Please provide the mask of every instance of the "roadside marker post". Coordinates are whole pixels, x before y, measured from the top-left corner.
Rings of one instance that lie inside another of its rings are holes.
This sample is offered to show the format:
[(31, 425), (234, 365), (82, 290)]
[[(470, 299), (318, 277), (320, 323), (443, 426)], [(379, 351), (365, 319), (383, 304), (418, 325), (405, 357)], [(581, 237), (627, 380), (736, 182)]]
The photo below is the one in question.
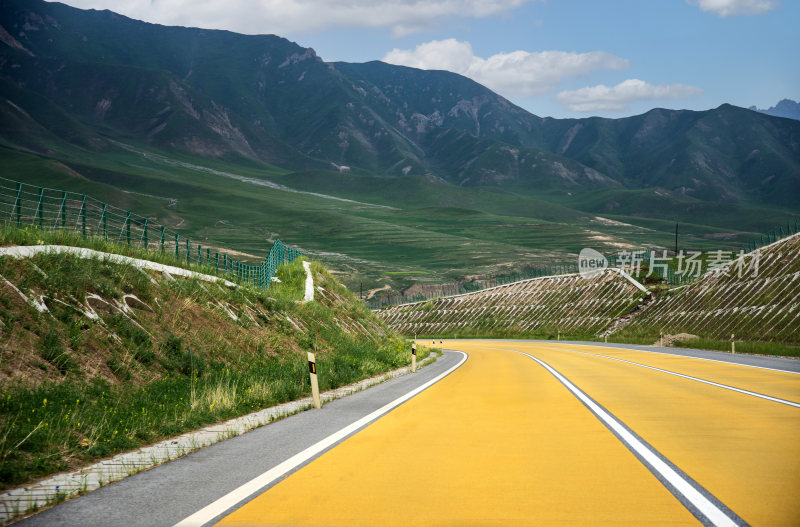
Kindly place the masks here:
[(312, 392), (312, 396), (315, 408), (319, 409), (321, 406), (317, 373), (315, 358), (315, 354), (311, 352), (308, 352), (308, 361), (310, 377)]
[(416, 342), (412, 342), (412, 372), (413, 374), (416, 370)]
[(735, 337), (733, 333), (732, 332), (731, 339), (731, 353), (733, 354), (737, 353), (735, 351)]

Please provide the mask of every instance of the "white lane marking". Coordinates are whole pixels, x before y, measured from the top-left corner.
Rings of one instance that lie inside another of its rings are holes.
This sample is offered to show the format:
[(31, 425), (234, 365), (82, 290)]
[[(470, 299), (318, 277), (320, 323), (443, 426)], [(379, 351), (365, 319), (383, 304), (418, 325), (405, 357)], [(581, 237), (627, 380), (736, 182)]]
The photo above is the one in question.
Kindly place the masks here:
[(460, 351), (453, 351), (462, 355), (461, 361), (446, 371), (422, 385), (323, 439), (225, 495), (176, 524), (174, 527), (195, 527), (204, 525), (252, 495), (256, 493), (288, 472), (324, 451), (331, 446), (344, 439), (372, 421), (380, 417), (439, 381), (460, 367), (467, 360), (467, 354)]
[(707, 380), (643, 364), (614, 357), (563, 348), (548, 346), (541, 349), (552, 349), (587, 355), (596, 357), (600, 357), (629, 364), (664, 373), (713, 386), (752, 396), (795, 407), (800, 408), (800, 403), (795, 402), (762, 394)]
[[(600, 347), (610, 349), (626, 351), (638, 351), (646, 353), (652, 353), (678, 357), (689, 358), (725, 364), (729, 365), (740, 366), (792, 374), (796, 375), (800, 375), (800, 372), (766, 367), (735, 362), (699, 357), (692, 355), (686, 355), (650, 350), (635, 348), (622, 348), (611, 346), (602, 346), (587, 344), (569, 344), (574, 346), (595, 347)], [(533, 344), (537, 342), (529, 342)]]
[(626, 445), (630, 449), (643, 459), (665, 480), (715, 526), (737, 526), (738, 524), (695, 488), (682, 476), (660, 458), (655, 452), (636, 437), (617, 419), (603, 409), (561, 374), (543, 361), (529, 354), (514, 349), (503, 349), (527, 356), (541, 365), (553, 375), (615, 433)]

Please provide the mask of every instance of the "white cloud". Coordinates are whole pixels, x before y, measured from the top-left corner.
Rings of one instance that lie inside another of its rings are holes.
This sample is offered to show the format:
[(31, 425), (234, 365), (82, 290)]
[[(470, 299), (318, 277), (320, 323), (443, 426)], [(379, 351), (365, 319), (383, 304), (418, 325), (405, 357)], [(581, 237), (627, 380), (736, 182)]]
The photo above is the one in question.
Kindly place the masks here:
[(261, 34), (270, 33), (281, 35), (321, 30), (338, 27), (365, 28), (391, 28), (394, 36), (402, 36), (432, 26), (439, 17), (454, 16), (469, 18), (483, 18), (507, 13), (533, 0), (349, 0), (345, 2), (337, 0), (88, 0), (61, 0), (73, 6), (81, 8), (108, 9), (136, 19), (168, 25), (177, 25), (229, 30), (247, 34)]
[(426, 69), (440, 69), (462, 74), (508, 97), (535, 96), (555, 89), (564, 79), (584, 76), (596, 70), (618, 70), (630, 67), (629, 61), (602, 51), (575, 53), (560, 51), (545, 51), (539, 52), (517, 51), (496, 54), (484, 59), (475, 55), (469, 42), (464, 42), (452, 39), (422, 43), (412, 50), (392, 49), (382, 60), (388, 63)]
[(686, 99), (702, 93), (702, 90), (696, 87), (680, 84), (660, 85), (654, 85), (638, 79), (628, 79), (613, 87), (602, 85), (587, 87), (572, 91), (562, 91), (556, 96), (557, 100), (566, 106), (569, 110), (577, 112), (604, 111), (625, 111), (631, 103), (638, 101), (644, 101), (670, 99)]
[(703, 11), (716, 13), (719, 17), (726, 17), (736, 15), (755, 15), (767, 12), (777, 7), (779, 3), (777, 0), (685, 0), (691, 5), (697, 5)]

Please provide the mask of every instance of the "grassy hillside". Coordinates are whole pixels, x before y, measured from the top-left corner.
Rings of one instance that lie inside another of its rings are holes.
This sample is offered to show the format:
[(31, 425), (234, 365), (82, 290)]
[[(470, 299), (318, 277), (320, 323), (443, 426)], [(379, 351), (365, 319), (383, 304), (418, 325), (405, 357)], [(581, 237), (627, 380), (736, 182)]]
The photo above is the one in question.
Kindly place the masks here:
[(475, 275), (509, 274), (524, 267), (572, 262), (584, 246), (607, 252), (642, 246), (671, 247), (675, 221), (681, 224), (681, 247), (703, 250), (737, 248), (773, 225), (793, 220), (800, 211), (793, 197), (800, 193), (800, 123), (726, 105), (704, 112), (656, 110), (626, 119), (553, 119), (536, 117), (468, 78), (444, 71), (426, 71), (374, 62), (364, 64), (324, 63), (314, 51), (279, 37), (146, 24), (106, 11), (82, 11), (53, 1), (5, 0), (0, 16), (5, 41), (0, 42), (0, 157), (5, 177), (91, 195), (153, 219), (206, 246), (226, 247), (258, 260), (277, 236), (327, 264), (350, 289), (405, 288), (415, 283), (457, 282)]
[[(594, 247), (608, 255), (624, 247), (649, 245), (673, 246), (674, 221), (576, 210), (565, 200), (558, 204), (495, 189), (457, 187), (432, 177), (385, 177), (322, 171), (289, 172), (263, 163), (210, 160), (187, 155), (171, 154), (127, 143), (111, 143), (102, 154), (73, 148), (62, 155), (25, 153), (0, 147), (9, 174), (24, 174), (24, 182), (85, 193), (125, 210), (132, 210), (203, 245), (240, 251), (242, 260), (262, 261), (276, 237), (286, 241), (326, 264), (351, 290), (379, 288), (388, 285), (396, 291), (417, 282), (436, 283), (459, 281), (473, 275), (507, 275), (529, 266), (573, 263), (582, 247)], [(707, 216), (709, 224), (681, 224), (681, 247), (697, 249), (735, 249), (775, 224), (788, 221), (791, 216), (782, 212), (743, 208), (726, 226), (724, 209), (713, 209)], [(651, 202), (643, 193), (641, 202), (669, 217), (669, 203)], [(697, 200), (687, 200), (687, 207), (697, 207)]]
[[(5, 488), (222, 420), (303, 396), (309, 392), (305, 352), (316, 349), (321, 389), (326, 390), (404, 365), (411, 359), (402, 341), (331, 276), (318, 262), (311, 263), (317, 289), (314, 302), (302, 303), (305, 275), (300, 261), (279, 268), (277, 275), (281, 280), (266, 291), (243, 285), (233, 288), (192, 279), (172, 278), (99, 259), (81, 259), (68, 255), (41, 254), (29, 259), (0, 258), (0, 373), (0, 488)], [(19, 240), (20, 230), (0, 230), (0, 245)], [(29, 243), (37, 243), (43, 233), (28, 230)]]

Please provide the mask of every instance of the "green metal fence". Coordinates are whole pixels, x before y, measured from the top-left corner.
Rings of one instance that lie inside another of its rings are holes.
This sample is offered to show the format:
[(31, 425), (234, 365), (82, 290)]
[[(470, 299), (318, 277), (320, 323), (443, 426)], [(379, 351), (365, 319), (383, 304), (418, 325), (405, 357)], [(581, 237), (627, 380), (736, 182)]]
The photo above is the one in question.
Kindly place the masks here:
[(0, 177), (0, 221), (13, 226), (53, 230), (60, 229), (78, 232), (84, 237), (96, 237), (104, 240), (163, 254), (170, 254), (186, 264), (213, 268), (217, 274), (238, 281), (252, 283), (264, 289), (268, 288), (278, 266), (292, 261), (301, 255), (299, 251), (276, 240), (264, 262), (258, 265), (249, 264), (196, 242), (149, 219), (82, 194), (32, 185)]

